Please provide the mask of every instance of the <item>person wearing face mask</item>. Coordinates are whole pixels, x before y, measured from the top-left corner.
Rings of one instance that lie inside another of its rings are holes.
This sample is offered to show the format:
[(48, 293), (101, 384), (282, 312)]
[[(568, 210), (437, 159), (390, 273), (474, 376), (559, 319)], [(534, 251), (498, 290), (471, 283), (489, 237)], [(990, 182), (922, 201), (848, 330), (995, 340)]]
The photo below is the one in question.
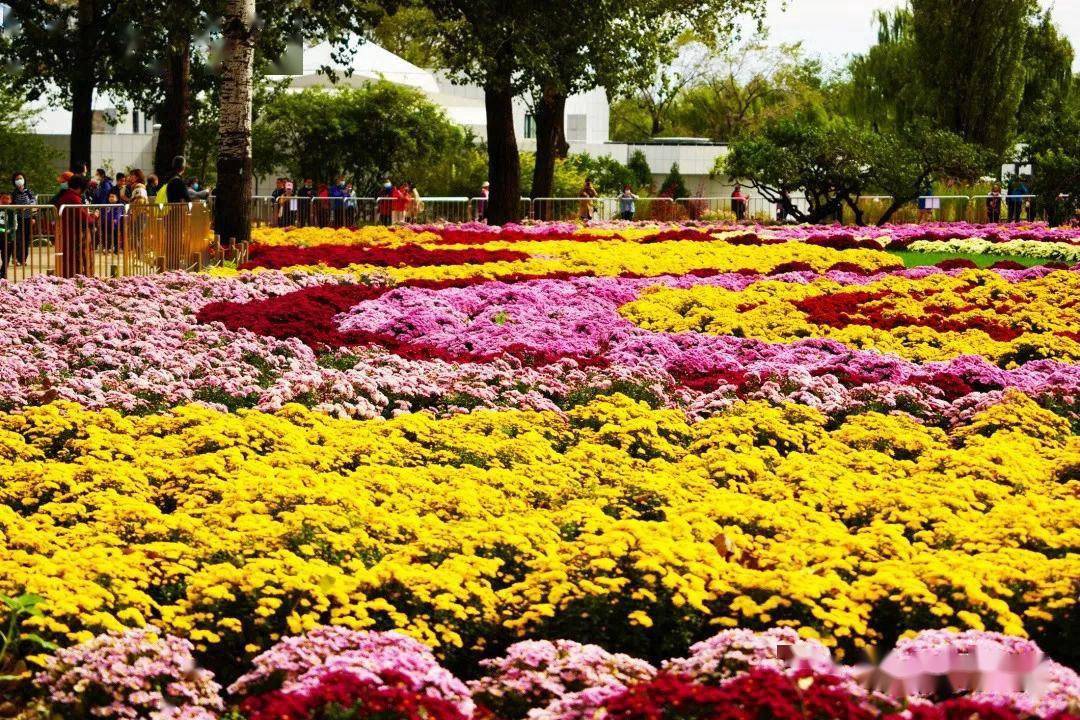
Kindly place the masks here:
[(75, 175), (75, 173), (70, 171), (66, 171), (57, 177), (57, 181), (59, 185), (58, 191), (54, 194), (50, 200), (50, 204), (58, 208), (61, 204), (60, 200), (69, 187), (69, 182)]
[(98, 168), (95, 173), (96, 185), (92, 198), (94, 204), (108, 204), (108, 198), (114, 191), (114, 185), (112, 180), (103, 168)]
[[(13, 241), (13, 257), (16, 265), (25, 265), (28, 258), (34, 226), (36, 222), (34, 211), (28, 209), (18, 212), (14, 217), (15, 223)], [(11, 195), (13, 205), (31, 206), (36, 204), (36, 195), (28, 186), (24, 172), (15, 172), (12, 178), (13, 189)]]

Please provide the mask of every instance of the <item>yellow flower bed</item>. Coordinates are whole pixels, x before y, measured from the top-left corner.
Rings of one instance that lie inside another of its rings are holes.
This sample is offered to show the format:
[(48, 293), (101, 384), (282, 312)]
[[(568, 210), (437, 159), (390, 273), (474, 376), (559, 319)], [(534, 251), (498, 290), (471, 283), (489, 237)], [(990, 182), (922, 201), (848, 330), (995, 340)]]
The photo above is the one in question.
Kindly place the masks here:
[[(1080, 332), (1080, 307), (1061, 300), (1080, 296), (1080, 273), (1061, 271), (1022, 282), (1009, 282), (995, 272), (970, 270), (955, 276), (937, 273), (918, 280), (892, 275), (866, 286), (844, 286), (822, 277), (809, 284), (763, 281), (737, 292), (707, 285), (684, 289), (657, 288), (619, 310), (626, 318), (647, 329), (670, 332), (701, 332), (757, 338), (771, 342), (787, 342), (806, 337), (830, 338), (860, 349), (871, 349), (919, 361), (945, 360), (961, 355), (975, 354), (1014, 367), (1013, 358), (1047, 358), (1073, 363), (1080, 361), (1080, 344), (1069, 335)], [(814, 322), (797, 304), (808, 300), (836, 294), (852, 298), (856, 293), (885, 294), (884, 298), (844, 304), (842, 310), (852, 321), (842, 327)], [(870, 326), (859, 317), (877, 314), (887, 319), (901, 317), (928, 324), (902, 324), (890, 329)], [(996, 339), (978, 326), (979, 320), (998, 325), (1016, 338)], [(942, 321), (927, 320), (931, 309)]]
[(669, 241), (664, 243), (648, 244), (618, 240), (600, 240), (592, 242), (550, 240), (540, 241), (493, 242), (478, 246), (488, 250), (510, 249), (526, 253), (531, 257), (522, 261), (475, 264), (383, 268), (366, 265), (352, 265), (341, 270), (322, 266), (289, 266), (282, 271), (292, 273), (351, 274), (367, 276), (388, 273), (397, 283), (412, 280), (440, 280), (481, 276), (495, 278), (519, 275), (549, 275), (555, 273), (590, 273), (601, 277), (631, 274), (644, 276), (681, 275), (695, 270), (768, 272), (783, 264), (797, 262), (806, 263), (819, 273), (841, 262), (854, 264), (871, 271), (899, 268), (901, 264), (892, 256), (883, 252), (867, 250), (838, 250), (796, 243), (755, 246), (733, 245), (723, 241)]
[(319, 228), (313, 227), (297, 228), (258, 227), (252, 229), (251, 239), (253, 243), (272, 246), (285, 246), (310, 247), (329, 244), (366, 246), (371, 247), (382, 246), (391, 247), (407, 244), (426, 244), (438, 240), (439, 236), (433, 233), (420, 233), (401, 227), (373, 226), (365, 226), (357, 229), (341, 228)]
[(293, 405), (274, 415), (245, 410), (231, 415), (195, 405), (141, 418), (59, 402), (0, 417), (0, 592), (42, 594), (44, 617), (31, 620), (46, 635), (69, 643), (103, 630), (152, 621), (228, 656), (250, 656), (282, 635), (329, 622), (360, 627), (398, 627), (445, 651), (483, 646), (487, 637), (534, 636), (543, 630), (594, 641), (613, 631), (656, 633), (656, 640), (707, 626), (792, 626), (846, 649), (874, 642), (897, 627), (982, 627), (1016, 634), (1061, 632), (1076, 602), (1075, 578), (1080, 576), (1080, 443), (1064, 420), (1016, 392), (948, 434), (899, 416), (861, 414), (831, 429), (823, 415), (807, 407), (747, 403), (711, 420), (690, 425), (679, 411), (655, 410), (616, 394), (566, 412), (484, 411), (439, 421), (423, 413), (384, 421), (340, 420)]

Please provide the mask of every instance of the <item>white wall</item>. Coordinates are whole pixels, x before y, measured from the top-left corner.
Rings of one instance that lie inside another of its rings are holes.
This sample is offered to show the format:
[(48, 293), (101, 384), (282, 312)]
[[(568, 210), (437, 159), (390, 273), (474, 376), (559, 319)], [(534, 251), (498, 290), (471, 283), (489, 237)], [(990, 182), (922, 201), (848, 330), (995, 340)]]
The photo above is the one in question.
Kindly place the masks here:
[[(117, 171), (126, 171), (132, 168), (140, 168), (147, 174), (152, 173), (155, 138), (153, 134), (93, 134), (90, 163), (91, 172), (100, 167), (109, 169), (114, 176)], [(66, 134), (48, 134), (40, 136), (46, 143), (58, 151), (53, 163), (58, 173), (68, 168), (70, 135)]]

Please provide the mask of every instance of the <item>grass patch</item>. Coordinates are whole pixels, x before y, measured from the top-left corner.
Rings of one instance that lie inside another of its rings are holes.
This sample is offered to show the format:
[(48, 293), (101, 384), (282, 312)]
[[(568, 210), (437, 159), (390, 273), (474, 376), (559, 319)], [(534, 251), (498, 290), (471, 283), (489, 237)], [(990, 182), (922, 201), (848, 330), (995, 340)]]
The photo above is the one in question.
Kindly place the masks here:
[(974, 261), (980, 268), (986, 268), (1000, 261), (1012, 261), (1028, 267), (1032, 267), (1052, 262), (1050, 259), (1036, 258), (1025, 256), (956, 253), (944, 252), (918, 252), (906, 250), (888, 250), (889, 253), (901, 259), (907, 268), (934, 265), (944, 260), (957, 259), (964, 259)]

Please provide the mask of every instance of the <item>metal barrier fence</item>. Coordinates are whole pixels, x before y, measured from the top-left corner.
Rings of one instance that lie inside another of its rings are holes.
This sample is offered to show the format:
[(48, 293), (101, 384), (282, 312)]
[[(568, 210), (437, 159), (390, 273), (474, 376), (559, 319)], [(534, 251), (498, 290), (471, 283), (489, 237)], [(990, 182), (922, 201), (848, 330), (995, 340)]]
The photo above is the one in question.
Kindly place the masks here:
[(0, 277), (15, 281), (41, 275), (111, 277), (149, 274), (171, 270), (195, 269), (201, 266), (213, 244), (211, 211), (204, 203), (196, 202), (161, 205), (65, 205), (58, 208), (51, 205), (11, 206), (0, 208), (0, 231), (3, 235)]
[(639, 221), (671, 221), (686, 219), (673, 198), (663, 197), (659, 198), (649, 197), (624, 198), (616, 197), (574, 197), (572, 198), (536, 198), (531, 201), (531, 217), (536, 220), (567, 221), (587, 220), (600, 221), (617, 220), (621, 219)]
[[(1034, 221), (1036, 217), (1035, 195), (1007, 195), (973, 196), (922, 196), (897, 208), (889, 220), (895, 224), (932, 221), (985, 223), (1012, 220)], [(740, 203), (729, 197), (691, 197), (677, 199), (676, 219), (711, 221), (741, 221), (795, 220), (790, 217), (783, 217), (780, 206), (760, 197), (750, 198)], [(868, 225), (878, 223), (893, 205), (894, 198), (890, 196), (860, 196), (855, 201), (861, 218), (848, 206), (842, 207), (839, 218), (826, 218), (825, 221), (838, 221), (844, 224), (855, 224), (859, 220)], [(792, 204), (806, 212), (808, 203), (802, 198), (792, 198)]]

